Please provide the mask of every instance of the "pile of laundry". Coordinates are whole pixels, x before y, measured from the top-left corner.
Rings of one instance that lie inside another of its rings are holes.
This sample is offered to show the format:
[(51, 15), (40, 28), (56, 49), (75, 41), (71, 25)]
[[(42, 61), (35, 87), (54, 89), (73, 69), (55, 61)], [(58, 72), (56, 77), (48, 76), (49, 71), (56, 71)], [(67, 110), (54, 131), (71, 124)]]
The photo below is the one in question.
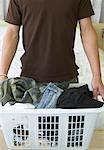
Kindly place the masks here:
[[(15, 78), (11, 78), (0, 82), (0, 103), (1, 107), (10, 108), (16, 108), (23, 109), (28, 108), (32, 109), (49, 108), (61, 108), (65, 109), (86, 108), (98, 108), (103, 106), (103, 102), (98, 101), (94, 99), (93, 100), (93, 95), (92, 91), (90, 91), (87, 84), (79, 87), (71, 87), (64, 90), (59, 87), (54, 83), (50, 83), (45, 86), (39, 86), (36, 81), (30, 78), (22, 77), (17, 77)], [(58, 119), (52, 120), (51, 121), (51, 126), (50, 123), (50, 117), (45, 117), (42, 122), (40, 118), (38, 129), (39, 130), (38, 135), (39, 145), (45, 147), (43, 148), (48, 148), (48, 146), (54, 147), (57, 146), (58, 136), (58, 129), (59, 127), (57, 123), (58, 123)], [(13, 136), (14, 146), (28, 146), (29, 142), (30, 131), (29, 130), (27, 121), (24, 122), (20, 122), (16, 124), (15, 125), (15, 121), (12, 129), (13, 129)], [(78, 136), (82, 129), (79, 128), (79, 130), (77, 130), (76, 135), (78, 134)], [(70, 131), (69, 135), (71, 134), (75, 135), (74, 131), (72, 134)], [(44, 123), (43, 127), (40, 123), (44, 122)], [(25, 118), (21, 119), (24, 120), (24, 119)], [(78, 137), (77, 140), (78, 142)]]
[(33, 79), (25, 77), (18, 77), (14, 78), (11, 78), (0, 82), (0, 101), (2, 106), (4, 106), (9, 103), (11, 105), (18, 104), (32, 104), (34, 108), (38, 108), (36, 109), (43, 108), (62, 108), (66, 109), (77, 108), (98, 108), (103, 106), (103, 102), (98, 101), (94, 99), (93, 100), (93, 95), (92, 91), (90, 91), (87, 84), (79, 87), (69, 88), (65, 90), (62, 89), (53, 83), (49, 83), (44, 89), (40, 89), (36, 82)]
[(17, 103), (29, 103), (34, 105), (34, 108), (52, 108), (56, 106), (56, 102), (58, 98), (63, 91), (63, 90), (59, 88), (55, 85), (51, 83), (47, 84), (49, 85), (44, 88), (45, 89), (40, 89), (36, 82), (33, 79), (24, 77), (15, 77), (17, 78), (12, 78), (5, 80), (4, 81), (0, 83), (0, 101), (2, 105), (3, 106), (9, 102), (10, 105), (13, 105)]

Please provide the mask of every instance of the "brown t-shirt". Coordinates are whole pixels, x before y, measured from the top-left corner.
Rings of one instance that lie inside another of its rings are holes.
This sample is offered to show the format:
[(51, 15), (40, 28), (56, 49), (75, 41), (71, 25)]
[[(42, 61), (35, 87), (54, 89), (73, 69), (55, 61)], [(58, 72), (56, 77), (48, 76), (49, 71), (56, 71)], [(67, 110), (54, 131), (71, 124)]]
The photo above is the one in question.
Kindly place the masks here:
[(77, 76), (78, 74), (77, 70), (78, 68), (76, 64), (75, 63), (75, 57), (73, 49), (74, 45), (76, 27), (78, 19), (79, 20), (88, 17), (94, 14), (94, 12), (92, 8), (90, 0), (10, 0), (9, 8), (8, 13), (6, 18), (6, 22), (16, 25), (22, 25), (23, 27), (23, 45), (26, 52), (22, 57), (21, 59), (23, 67), (22, 68), (22, 74), (20, 75), (24, 76), (31, 77), (41, 82), (59, 81), (70, 80)]

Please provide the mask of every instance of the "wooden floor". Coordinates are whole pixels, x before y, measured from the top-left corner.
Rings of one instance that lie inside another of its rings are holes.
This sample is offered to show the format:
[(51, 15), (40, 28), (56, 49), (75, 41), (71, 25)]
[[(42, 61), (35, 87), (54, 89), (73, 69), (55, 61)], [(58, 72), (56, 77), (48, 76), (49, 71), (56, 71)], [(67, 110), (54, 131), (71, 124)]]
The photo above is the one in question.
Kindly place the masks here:
[(97, 132), (96, 130), (93, 136), (93, 137), (89, 150), (104, 150), (104, 131), (100, 130), (97, 130)]
[[(98, 131), (99, 130), (95, 131), (93, 137), (89, 150), (104, 150), (104, 131), (100, 130)], [(7, 147), (2, 133), (0, 129), (0, 150), (7, 150)]]

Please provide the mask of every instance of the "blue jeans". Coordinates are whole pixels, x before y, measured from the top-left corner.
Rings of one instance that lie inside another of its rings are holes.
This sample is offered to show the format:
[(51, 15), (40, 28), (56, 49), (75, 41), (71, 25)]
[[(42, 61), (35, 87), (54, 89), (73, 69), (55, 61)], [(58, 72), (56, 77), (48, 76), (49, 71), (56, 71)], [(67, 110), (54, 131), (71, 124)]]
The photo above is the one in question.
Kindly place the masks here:
[(57, 82), (51, 83), (47, 84), (49, 83), (41, 83), (37, 82), (37, 84), (41, 92), (40, 99), (39, 97), (39, 102), (36, 106), (36, 104), (33, 104), (37, 107), (35, 108), (54, 108), (56, 107), (56, 103), (58, 98), (61, 94), (63, 91), (63, 90), (67, 89), (70, 83), (77, 83), (78, 81), (76, 77), (75, 79), (74, 79), (70, 81)]
[(63, 90), (58, 87), (54, 84), (53, 83), (49, 83), (47, 87), (44, 89), (43, 94), (39, 103), (37, 106), (37, 108), (55, 108), (56, 107), (56, 103), (58, 98), (63, 91)]

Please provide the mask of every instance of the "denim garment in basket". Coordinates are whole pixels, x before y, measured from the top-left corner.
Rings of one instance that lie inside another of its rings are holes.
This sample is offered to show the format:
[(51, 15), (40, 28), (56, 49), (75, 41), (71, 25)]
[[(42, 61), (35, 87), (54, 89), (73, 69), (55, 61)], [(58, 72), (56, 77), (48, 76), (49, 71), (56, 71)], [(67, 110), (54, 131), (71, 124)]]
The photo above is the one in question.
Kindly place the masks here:
[(55, 108), (56, 107), (56, 103), (58, 98), (63, 91), (63, 90), (58, 87), (54, 84), (53, 83), (49, 83), (48, 85), (44, 90), (44, 92), (40, 101), (38, 105), (37, 104), (37, 108)]
[(56, 107), (56, 103), (58, 98), (63, 91), (63, 90), (58, 87), (54, 84), (53, 83), (49, 83), (48, 85), (44, 90), (44, 92), (38, 105), (37, 104), (37, 108), (55, 108)]

